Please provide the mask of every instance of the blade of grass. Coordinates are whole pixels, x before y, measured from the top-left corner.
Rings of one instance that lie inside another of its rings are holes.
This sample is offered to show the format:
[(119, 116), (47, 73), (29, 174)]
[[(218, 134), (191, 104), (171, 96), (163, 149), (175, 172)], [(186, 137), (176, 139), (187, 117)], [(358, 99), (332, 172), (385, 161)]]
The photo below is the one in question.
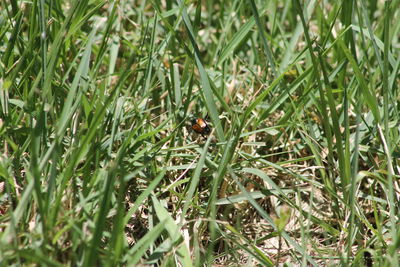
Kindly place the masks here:
[(216, 130), (217, 135), (220, 141), (225, 141), (225, 137), (223, 132), (219, 118), (219, 115), (216, 104), (213, 97), (213, 93), (210, 84), (208, 75), (204, 67), (200, 58), (200, 52), (196, 43), (195, 36), (189, 18), (187, 14), (186, 8), (181, 0), (178, 0), (179, 3), (182, 9), (182, 17), (188, 33), (190, 41), (193, 47), (195, 60), (197, 66), (200, 74), (200, 79), (205, 100), (207, 109)]
[(192, 266), (192, 261), (191, 261), (189, 249), (184, 242), (181, 242), (182, 236), (178, 227), (168, 212), (161, 204), (153, 194), (152, 197), (153, 206), (159, 220), (164, 222), (165, 229), (167, 230), (171, 239), (172, 243), (174, 243), (179, 246), (176, 248), (177, 252), (176, 255), (180, 261), (183, 266)]
[(156, 240), (164, 230), (166, 226), (166, 223), (167, 219), (166, 219), (162, 221), (161, 221), (141, 238), (134, 246), (130, 249), (125, 257), (127, 259), (123, 260), (128, 263), (128, 266), (135, 266), (146, 252), (150, 246), (154, 244)]
[(277, 76), (278, 75), (275, 64), (274, 56), (268, 43), (265, 35), (264, 28), (261, 23), (257, 8), (255, 3), (254, 0), (249, 0), (252, 9), (253, 15), (257, 24), (257, 25), (262, 42), (264, 48), (264, 52), (266, 55), (268, 59), (271, 69), (273, 76)]

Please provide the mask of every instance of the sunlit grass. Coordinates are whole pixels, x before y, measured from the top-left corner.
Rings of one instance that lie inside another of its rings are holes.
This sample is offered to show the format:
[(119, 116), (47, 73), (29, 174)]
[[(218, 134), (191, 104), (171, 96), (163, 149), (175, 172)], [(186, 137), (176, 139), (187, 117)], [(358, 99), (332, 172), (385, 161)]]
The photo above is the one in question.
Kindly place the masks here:
[[(154, 264), (163, 265), (254, 265), (273, 266), (283, 263), (305, 266), (313, 265), (396, 266), (399, 261), (399, 115), (400, 23), (397, 19), (400, 9), (400, 1), (176, 1), (111, 2), (107, 1), (9, 1), (2, 3), (0, 10), (0, 137), (2, 154), (0, 162), (0, 259), (4, 265), (95, 266)], [(211, 134), (202, 136), (191, 130), (191, 120), (198, 117), (205, 118), (212, 129)]]

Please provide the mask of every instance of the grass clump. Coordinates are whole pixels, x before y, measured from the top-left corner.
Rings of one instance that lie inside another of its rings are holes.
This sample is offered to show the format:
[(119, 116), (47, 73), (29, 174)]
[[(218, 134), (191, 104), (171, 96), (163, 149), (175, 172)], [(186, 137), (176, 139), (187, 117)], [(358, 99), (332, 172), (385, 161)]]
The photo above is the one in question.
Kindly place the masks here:
[[(337, 265), (396, 266), (399, 261), (399, 106), (399, 9), (400, 1), (157, 1), (24, 1), (6, 0), (0, 7), (0, 136), (2, 154), (0, 160), (0, 259), (4, 265), (94, 266), (153, 264), (164, 266), (237, 265)], [(212, 130), (209, 135), (200, 135), (191, 130), (191, 120), (204, 117)]]

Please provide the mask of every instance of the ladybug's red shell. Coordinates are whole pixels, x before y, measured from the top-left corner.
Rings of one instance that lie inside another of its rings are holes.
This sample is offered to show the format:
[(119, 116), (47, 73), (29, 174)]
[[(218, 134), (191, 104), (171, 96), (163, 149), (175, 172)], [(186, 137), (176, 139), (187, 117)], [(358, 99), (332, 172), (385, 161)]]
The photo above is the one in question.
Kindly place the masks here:
[(211, 131), (210, 127), (209, 126), (205, 120), (201, 118), (197, 118), (192, 121), (192, 129), (196, 132), (200, 134), (205, 135), (209, 134)]

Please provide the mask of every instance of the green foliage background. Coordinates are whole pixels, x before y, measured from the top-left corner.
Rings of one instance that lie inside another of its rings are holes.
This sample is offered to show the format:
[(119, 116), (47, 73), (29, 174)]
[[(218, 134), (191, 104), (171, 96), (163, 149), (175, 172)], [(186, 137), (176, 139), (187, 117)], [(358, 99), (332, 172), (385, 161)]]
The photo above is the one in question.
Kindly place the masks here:
[[(333, 1), (296, 0), (168, 1), (37, 0), (33, 1), (4, 0), (0, 5), (0, 214), (0, 260), (3, 265), (75, 266), (157, 264), (162, 266), (239, 265), (243, 264), (272, 266), (285, 262), (287, 266), (332, 265), (367, 265), (398, 266), (400, 241), (399, 214), (399, 135), (400, 1), (355, 0)], [(203, 137), (191, 132), (190, 120), (205, 116), (213, 130), (210, 136)]]

